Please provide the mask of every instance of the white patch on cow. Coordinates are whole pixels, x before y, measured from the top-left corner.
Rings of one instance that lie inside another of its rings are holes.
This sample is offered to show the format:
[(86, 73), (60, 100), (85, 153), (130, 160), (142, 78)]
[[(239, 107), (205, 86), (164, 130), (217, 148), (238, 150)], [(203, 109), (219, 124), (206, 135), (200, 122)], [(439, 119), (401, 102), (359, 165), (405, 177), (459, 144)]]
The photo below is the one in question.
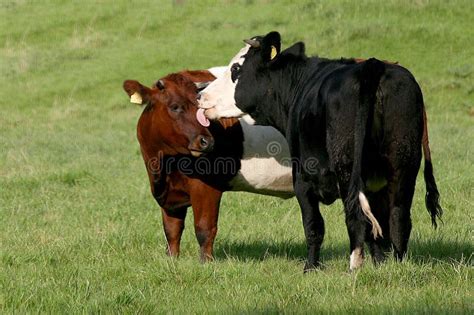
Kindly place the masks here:
[[(246, 115), (239, 119), (240, 122), (244, 121), (245, 124), (250, 125), (255, 125), (255, 121), (250, 115)], [(276, 129), (274, 128), (272, 127), (272, 129)], [(283, 138), (283, 135), (282, 136)]]
[(294, 196), (290, 153), (286, 140), (282, 134), (273, 127), (254, 125), (254, 120), (247, 115), (239, 120), (242, 127), (244, 138), (243, 146), (244, 152), (241, 162), (241, 169), (230, 183), (233, 191), (244, 191), (276, 196), (283, 198), (289, 198)]
[(209, 119), (217, 119), (225, 117), (241, 117), (245, 114), (236, 106), (234, 97), (236, 84), (238, 80), (236, 82), (232, 82), (231, 75), (231, 66), (236, 63), (243, 64), (244, 60), (243, 56), (248, 52), (250, 45), (247, 45), (241, 49), (237, 55), (232, 59), (223, 74), (219, 76), (206, 88), (201, 92), (201, 96), (199, 102), (199, 107), (206, 109), (205, 114)]
[(371, 211), (371, 209), (368, 201), (364, 193), (363, 192), (359, 192), (359, 200), (361, 207), (362, 210), (365, 216), (368, 218), (372, 225), (372, 233), (375, 239), (379, 236), (383, 237), (382, 232), (382, 230), (378, 222)]
[(246, 114), (240, 110), (240, 109), (236, 107), (234, 108), (224, 109), (220, 111), (216, 109), (218, 108), (212, 107), (214, 108), (206, 109), (205, 111), (205, 115), (208, 119), (215, 120), (226, 117), (229, 118), (231, 117), (238, 118), (242, 117)]
[(220, 66), (218, 67), (214, 67), (207, 69), (214, 77), (218, 78), (224, 75), (225, 71), (229, 68), (226, 66)]
[(363, 249), (364, 248), (355, 248), (352, 252), (350, 256), (350, 270), (352, 271), (362, 266), (364, 260)]

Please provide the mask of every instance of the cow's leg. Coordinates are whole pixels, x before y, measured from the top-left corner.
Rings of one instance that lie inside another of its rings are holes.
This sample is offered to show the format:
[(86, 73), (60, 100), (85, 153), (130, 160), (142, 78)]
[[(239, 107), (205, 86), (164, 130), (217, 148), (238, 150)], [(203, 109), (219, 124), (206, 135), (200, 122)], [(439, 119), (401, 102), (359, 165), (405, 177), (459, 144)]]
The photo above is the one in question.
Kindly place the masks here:
[(187, 207), (183, 207), (172, 210), (168, 210), (161, 207), (162, 213), (163, 225), (165, 234), (167, 241), (167, 255), (174, 257), (179, 257), (180, 242), (181, 238), (185, 225), (185, 219), (187, 211)]
[[(347, 202), (348, 198), (348, 182), (340, 181), (339, 185), (341, 197), (344, 202), (345, 220), (350, 242), (350, 272), (362, 266), (364, 259), (364, 245), (367, 226), (366, 220), (361, 210), (356, 209), (360, 204), (352, 205)], [(350, 175), (344, 175), (339, 174), (338, 178), (350, 178)], [(346, 173), (350, 174), (350, 172)]]
[(415, 188), (416, 180), (417, 170), (408, 168), (397, 170), (388, 184), (390, 209), (389, 225), (390, 233), (390, 238), (394, 251), (395, 259), (402, 260), (406, 253), (412, 226), (410, 212), (411, 205)]
[(217, 228), (219, 208), (222, 192), (209, 187), (200, 187), (197, 189), (193, 189), (191, 193), (191, 198), (194, 216), (194, 222), (195, 232), (200, 248), (200, 256), (201, 262), (205, 262), (209, 260), (213, 259), (213, 246), (216, 234), (217, 234)]
[(364, 258), (364, 245), (366, 229), (367, 224), (364, 217), (358, 212), (360, 211), (354, 211), (345, 206), (346, 220), (346, 224), (349, 236), (350, 242), (350, 270), (352, 271), (358, 268), (363, 264)]
[(308, 257), (304, 268), (304, 272), (307, 272), (320, 266), (320, 250), (324, 237), (325, 230), (324, 229), (324, 220), (320, 212), (318, 201), (314, 193), (311, 182), (304, 181), (301, 177), (301, 175), (297, 175), (295, 181), (295, 193), (301, 209), (302, 215), (302, 219), (308, 251)]
[[(369, 248), (374, 264), (378, 264), (382, 262), (386, 259), (387, 253), (390, 249), (389, 228), (389, 205), (387, 192), (387, 188), (383, 188), (381, 191), (368, 195), (368, 199), (373, 213), (380, 225), (382, 229), (383, 236), (380, 236), (375, 240), (368, 225), (366, 232), (366, 242)], [(366, 224), (370, 225), (369, 223)]]

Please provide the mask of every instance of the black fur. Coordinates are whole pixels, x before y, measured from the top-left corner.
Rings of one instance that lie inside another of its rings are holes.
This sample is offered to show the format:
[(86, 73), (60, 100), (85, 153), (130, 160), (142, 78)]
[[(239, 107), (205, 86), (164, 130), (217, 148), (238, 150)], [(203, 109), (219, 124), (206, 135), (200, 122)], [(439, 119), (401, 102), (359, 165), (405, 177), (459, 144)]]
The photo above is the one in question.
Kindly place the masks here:
[(384, 64), (376, 59), (372, 58), (362, 64), (361, 67), (359, 80), (360, 84), (359, 91), (359, 100), (358, 105), (359, 107), (356, 111), (354, 137), (354, 157), (347, 201), (347, 206), (349, 211), (353, 211), (359, 207), (358, 192), (364, 190), (364, 184), (362, 178), (362, 157), (365, 140), (366, 131), (368, 127), (369, 113), (372, 113), (373, 104), (375, 104), (376, 93), (381, 77), (385, 70)]

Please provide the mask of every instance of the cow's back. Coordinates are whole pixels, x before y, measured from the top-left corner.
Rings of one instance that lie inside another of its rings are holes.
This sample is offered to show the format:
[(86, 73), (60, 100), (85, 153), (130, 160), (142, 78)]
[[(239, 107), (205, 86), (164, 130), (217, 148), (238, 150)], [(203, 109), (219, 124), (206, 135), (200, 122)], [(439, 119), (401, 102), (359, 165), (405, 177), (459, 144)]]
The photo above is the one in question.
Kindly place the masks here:
[(411, 166), (418, 169), (421, 159), (421, 145), (423, 129), (423, 98), (421, 90), (418, 84), (410, 72), (401, 66), (393, 65), (387, 65), (385, 74), (382, 76), (377, 94), (377, 99), (371, 131), (371, 139), (378, 144), (378, 148), (389, 158), (394, 167), (402, 167)]
[[(293, 151), (297, 153), (303, 161), (313, 157), (318, 158), (320, 170), (327, 167), (332, 171), (349, 174), (354, 158), (354, 133), (356, 126), (356, 118), (360, 109), (362, 98), (367, 96), (361, 94), (361, 82), (366, 82), (375, 77), (369, 72), (363, 74), (364, 63), (350, 64), (341, 64), (334, 60), (334, 65), (326, 66), (318, 76), (308, 80), (309, 84), (299, 102), (295, 105), (290, 116), (293, 121), (288, 131)], [(370, 105), (364, 143), (363, 165), (364, 177), (376, 176), (380, 173), (388, 173), (387, 169), (407, 165), (418, 168), (421, 157), (421, 150), (423, 97), (419, 86), (409, 71), (399, 65), (383, 64), (383, 72), (376, 86), (375, 95), (369, 97), (374, 101)], [(314, 181), (321, 180), (326, 177), (317, 175), (312, 175)]]
[[(389, 139), (393, 139), (403, 137), (411, 137), (422, 133), (423, 119), (423, 98), (421, 90), (418, 84), (410, 72), (401, 66), (395, 65), (387, 65), (385, 73), (381, 79), (379, 88), (377, 92), (377, 102), (376, 106), (377, 114), (384, 117), (383, 122), (384, 136)], [(421, 138), (416, 140), (421, 144)]]

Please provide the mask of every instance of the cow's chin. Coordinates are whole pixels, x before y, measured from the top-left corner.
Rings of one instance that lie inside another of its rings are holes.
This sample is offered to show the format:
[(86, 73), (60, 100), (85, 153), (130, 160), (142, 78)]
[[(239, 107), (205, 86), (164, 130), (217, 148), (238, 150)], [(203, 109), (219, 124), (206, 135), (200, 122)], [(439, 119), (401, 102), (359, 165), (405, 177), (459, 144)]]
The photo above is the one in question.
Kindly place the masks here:
[(204, 113), (207, 118), (211, 120), (217, 120), (221, 118), (239, 118), (245, 115), (247, 115), (241, 111), (241, 110), (236, 107), (234, 108), (222, 110), (218, 110), (214, 107), (212, 108), (206, 109)]
[(203, 153), (202, 151), (192, 150), (190, 150), (191, 155), (194, 157), (200, 157)]

